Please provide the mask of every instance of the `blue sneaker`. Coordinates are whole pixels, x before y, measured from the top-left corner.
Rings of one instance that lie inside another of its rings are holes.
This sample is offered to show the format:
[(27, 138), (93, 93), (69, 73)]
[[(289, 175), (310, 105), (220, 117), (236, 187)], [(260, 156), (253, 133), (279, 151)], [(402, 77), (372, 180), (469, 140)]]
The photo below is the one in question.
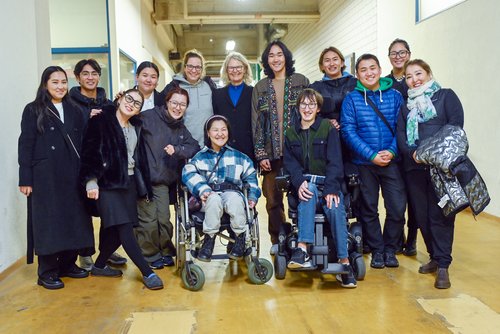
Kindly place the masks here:
[(164, 266), (168, 267), (170, 266), (174, 266), (175, 264), (173, 257), (169, 255), (167, 255), (162, 257), (162, 262)]
[(149, 264), (150, 268), (153, 269), (163, 269), (164, 265), (162, 258), (159, 259), (154, 261)]

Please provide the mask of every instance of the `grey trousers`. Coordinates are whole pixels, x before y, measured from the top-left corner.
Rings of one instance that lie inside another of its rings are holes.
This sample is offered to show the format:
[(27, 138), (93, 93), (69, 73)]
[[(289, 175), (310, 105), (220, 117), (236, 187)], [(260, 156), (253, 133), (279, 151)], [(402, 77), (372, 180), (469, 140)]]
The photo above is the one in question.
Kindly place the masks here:
[(224, 192), (213, 192), (208, 198), (201, 211), (205, 212), (205, 217), (203, 225), (203, 232), (211, 236), (215, 235), (219, 231), (221, 224), (221, 218), (224, 212), (225, 212), (230, 216), (231, 228), (236, 235), (238, 235), (246, 231), (246, 217), (244, 199), (240, 193), (233, 191), (226, 191)]
[(143, 255), (148, 262), (153, 262), (160, 259), (165, 255), (175, 256), (175, 247), (172, 242), (173, 230), (173, 226), (170, 221), (169, 198), (169, 187), (164, 185), (157, 185), (153, 187), (153, 200), (148, 202), (145, 200), (138, 201), (138, 210), (139, 226), (134, 228), (134, 233), (140, 247)]

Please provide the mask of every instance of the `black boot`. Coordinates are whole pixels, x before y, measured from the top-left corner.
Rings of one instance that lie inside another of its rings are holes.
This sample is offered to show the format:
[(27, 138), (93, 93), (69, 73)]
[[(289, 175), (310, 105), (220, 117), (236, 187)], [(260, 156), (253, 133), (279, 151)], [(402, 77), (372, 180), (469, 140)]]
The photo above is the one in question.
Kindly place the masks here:
[(229, 252), (229, 257), (232, 259), (237, 259), (242, 258), (245, 252), (245, 233), (242, 233), (235, 237), (235, 243), (230, 253)]
[(201, 248), (198, 253), (198, 260), (206, 262), (210, 262), (214, 247), (215, 241), (215, 236), (210, 236), (206, 233), (205, 236), (203, 240), (203, 244)]
[(447, 268), (438, 268), (434, 286), (438, 289), (447, 289), (451, 287), (448, 270)]

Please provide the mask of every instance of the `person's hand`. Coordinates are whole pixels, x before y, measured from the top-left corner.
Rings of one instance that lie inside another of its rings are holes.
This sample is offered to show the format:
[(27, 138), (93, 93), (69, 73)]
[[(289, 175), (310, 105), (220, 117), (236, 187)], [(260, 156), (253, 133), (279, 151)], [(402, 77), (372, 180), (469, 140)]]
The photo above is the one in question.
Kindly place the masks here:
[(298, 190), (298, 195), (300, 200), (307, 202), (308, 200), (312, 198), (313, 194), (308, 188), (308, 182), (306, 181), (304, 181), (301, 185)]
[(30, 186), (20, 186), (19, 189), (21, 193), (28, 197), (32, 192), (32, 187)]
[(329, 194), (325, 196), (326, 203), (328, 208), (331, 209), (334, 202), (336, 208), (337, 207), (338, 207), (340, 200), (339, 196), (335, 194)]
[(123, 96), (125, 92), (123, 91), (119, 91), (115, 96), (115, 100), (118, 99), (119, 99)]
[(382, 151), (378, 152), (374, 159), (372, 161), (374, 164), (382, 167), (386, 166), (391, 162), (393, 155), (388, 151)]
[(394, 156), (390, 151), (386, 150), (383, 150), (377, 153), (385, 160), (389, 162), (394, 158)]
[(90, 118), (99, 114), (102, 112), (102, 109), (91, 109), (90, 116)]
[(208, 197), (213, 193), (210, 191), (205, 191), (204, 193), (200, 195), (200, 199), (203, 203), (207, 201)]
[(340, 130), (340, 123), (335, 119), (330, 119), (330, 123), (336, 130)]
[(164, 148), (164, 150), (167, 154), (171, 156), (175, 153), (175, 149), (173, 145), (170, 144), (168, 145)]
[(256, 204), (257, 203), (252, 200), (249, 200), (248, 203), (249, 208), (252, 209), (255, 207)]
[(414, 151), (412, 156), (415, 162), (418, 164), (422, 163), (421, 161), (417, 159), (416, 155), (416, 151)]
[(261, 169), (266, 172), (271, 171), (271, 163), (269, 159), (263, 159), (265, 160), (261, 160), (259, 163)]
[(99, 189), (92, 189), (87, 191), (87, 197), (90, 199), (98, 200), (99, 196)]

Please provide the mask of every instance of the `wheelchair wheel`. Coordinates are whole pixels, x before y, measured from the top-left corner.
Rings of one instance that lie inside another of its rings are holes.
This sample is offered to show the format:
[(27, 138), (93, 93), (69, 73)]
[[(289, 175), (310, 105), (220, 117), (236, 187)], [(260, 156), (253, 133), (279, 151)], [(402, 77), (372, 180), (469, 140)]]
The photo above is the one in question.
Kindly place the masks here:
[[(189, 266), (184, 266), (181, 273), (181, 276), (184, 286), (188, 289), (192, 291), (196, 291), (200, 290), (203, 286), (205, 282), (205, 276), (203, 271), (198, 265), (194, 264), (190, 264)], [(189, 267), (190, 275), (188, 275), (187, 269)]]
[(258, 259), (261, 268), (261, 272), (259, 273), (255, 262), (250, 262), (248, 265), (248, 276), (251, 282), (258, 285), (263, 284), (269, 281), (273, 274), (273, 265), (268, 260), (264, 259)]
[(363, 256), (359, 255), (361, 256), (356, 257), (353, 264), (353, 267), (355, 274), (357, 280), (362, 280), (365, 278), (366, 272), (366, 267)]
[(274, 258), (274, 264), (275, 278), (281, 280), (285, 278), (286, 274), (287, 264), (287, 260), (285, 256), (282, 256), (278, 254), (276, 254)]

